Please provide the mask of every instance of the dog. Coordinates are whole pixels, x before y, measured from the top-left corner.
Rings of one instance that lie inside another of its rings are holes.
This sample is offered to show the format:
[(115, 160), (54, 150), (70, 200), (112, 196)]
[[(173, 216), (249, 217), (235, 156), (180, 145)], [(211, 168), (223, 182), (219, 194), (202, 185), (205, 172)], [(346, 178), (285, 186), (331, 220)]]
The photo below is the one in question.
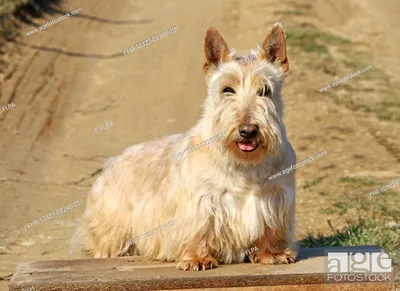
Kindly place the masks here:
[[(146, 142), (129, 147), (119, 156), (106, 160), (102, 174), (96, 180), (88, 196), (84, 215), (75, 235), (75, 241), (79, 241), (79, 249), (89, 257), (102, 258), (132, 255), (141, 255), (154, 260), (175, 262), (178, 269), (195, 271), (212, 269), (224, 264), (245, 262), (245, 250), (253, 247), (256, 251), (247, 254), (251, 263), (274, 264), (287, 264), (295, 262), (297, 251), (295, 240), (295, 171), (269, 182), (268, 177), (296, 163), (296, 155), (287, 137), (283, 120), (283, 104), (281, 93), (284, 76), (289, 68), (286, 49), (286, 40), (282, 25), (276, 22), (259, 48), (251, 50), (250, 55), (236, 55), (234, 49), (229, 49), (224, 39), (214, 26), (208, 29), (205, 37), (203, 70), (205, 74), (207, 89), (203, 115), (196, 125), (185, 133), (172, 135), (155, 141)], [(178, 159), (173, 156), (221, 133), (222, 137), (193, 150), (190, 154)], [(174, 224), (156, 232), (153, 230), (173, 220)]]

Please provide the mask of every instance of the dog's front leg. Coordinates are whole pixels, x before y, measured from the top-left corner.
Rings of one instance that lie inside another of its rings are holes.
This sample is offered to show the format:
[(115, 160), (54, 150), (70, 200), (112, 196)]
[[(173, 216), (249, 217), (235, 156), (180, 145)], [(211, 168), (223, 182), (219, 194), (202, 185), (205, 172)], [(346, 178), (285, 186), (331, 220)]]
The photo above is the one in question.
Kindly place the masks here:
[[(286, 239), (280, 235), (276, 233), (271, 232), (263, 236), (255, 245), (259, 250), (249, 254), (248, 257), (252, 263), (273, 264), (287, 264), (294, 263), (297, 255), (296, 247), (288, 245)], [(271, 231), (269, 229), (265, 231)], [(273, 240), (273, 242), (270, 241)]]
[(290, 189), (286, 191), (281, 189), (274, 193), (274, 198), (267, 202), (273, 205), (267, 209), (274, 209), (275, 213), (268, 213), (269, 217), (269, 220), (263, 234), (254, 245), (258, 248), (258, 250), (248, 255), (249, 258), (252, 263), (275, 264), (287, 264), (294, 263), (297, 255), (297, 248), (295, 242), (295, 205), (294, 190)]
[(209, 218), (208, 221), (199, 225), (187, 225), (185, 228), (185, 235), (178, 241), (182, 242), (177, 245), (176, 252), (177, 269), (195, 271), (211, 269), (218, 267), (218, 263), (216, 259), (214, 259), (216, 252), (212, 247), (215, 236), (213, 225), (213, 218)]

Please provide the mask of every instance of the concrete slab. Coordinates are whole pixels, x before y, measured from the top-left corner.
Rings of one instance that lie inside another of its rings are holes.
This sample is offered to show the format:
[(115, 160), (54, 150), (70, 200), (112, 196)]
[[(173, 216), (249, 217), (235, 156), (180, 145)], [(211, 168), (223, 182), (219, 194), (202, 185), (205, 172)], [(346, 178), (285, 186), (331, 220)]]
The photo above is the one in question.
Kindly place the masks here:
[[(375, 275), (354, 279), (350, 275), (334, 282), (327, 282), (327, 275), (325, 271), (325, 254), (327, 250), (338, 251), (343, 248), (306, 248), (299, 251), (299, 262), (289, 265), (266, 265), (246, 263), (233, 265), (221, 265), (218, 269), (196, 272), (186, 272), (175, 269), (175, 263), (166, 263), (148, 260), (138, 256), (109, 259), (90, 259), (74, 260), (44, 261), (20, 264), (10, 282), (10, 290), (28, 290), (33, 287), (33, 290), (155, 290), (274, 290), (280, 291), (293, 290), (322, 290), (331, 291), (336, 290), (364, 290), (384, 291), (394, 290), (394, 276), (391, 272), (387, 281), (379, 282), (374, 279)], [(345, 248), (354, 252), (380, 252), (382, 248), (373, 246)]]

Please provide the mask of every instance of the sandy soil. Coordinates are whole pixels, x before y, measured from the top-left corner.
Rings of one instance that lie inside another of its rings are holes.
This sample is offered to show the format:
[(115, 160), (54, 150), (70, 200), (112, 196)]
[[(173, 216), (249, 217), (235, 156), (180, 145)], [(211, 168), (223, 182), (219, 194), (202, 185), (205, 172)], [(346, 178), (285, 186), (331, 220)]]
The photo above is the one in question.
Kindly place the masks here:
[[(231, 47), (244, 51), (254, 47), (262, 41), (273, 23), (279, 19), (286, 28), (311, 23), (318, 28), (352, 40), (351, 50), (366, 56), (356, 70), (344, 69), (340, 65), (347, 56), (333, 47), (328, 47), (338, 66), (331, 70), (328, 62), (325, 71), (314, 66), (320, 60), (298, 48), (288, 46), (290, 70), (284, 90), (288, 133), (300, 161), (325, 150), (328, 155), (298, 170), (298, 220), (300, 237), (308, 231), (327, 231), (326, 216), (318, 211), (325, 199), (339, 197), (337, 179), (343, 176), (378, 177), (388, 181), (400, 176), (399, 122), (379, 120), (375, 115), (352, 110), (335, 102), (319, 89), (343, 76), (369, 65), (386, 76), (384, 85), (368, 78), (368, 71), (345, 83), (355, 87), (353, 96), (372, 98), (392, 94), (398, 99), (400, 86), (400, 60), (398, 56), (400, 3), (396, 0), (330, 1), (317, 0), (303, 3), (305, 13), (287, 13), (300, 7), (302, 2), (263, 0), (188, 1), (120, 0), (117, 5), (105, 0), (93, 1), (67, 0), (60, 8), (64, 13), (83, 7), (81, 14), (62, 21), (28, 37), (24, 34), (35, 27), (24, 25), (21, 35), (4, 57), (10, 66), (0, 85), (0, 106), (13, 102), (16, 106), (0, 115), (0, 277), (12, 274), (19, 262), (68, 258), (68, 241), (85, 206), (83, 205), (29, 229), (26, 224), (79, 199), (84, 200), (92, 182), (98, 175), (104, 159), (117, 154), (131, 144), (187, 130), (197, 121), (205, 93), (204, 78), (202, 70), (204, 33), (210, 25), (217, 27)], [(179, 32), (126, 56), (122, 55), (122, 50), (175, 25), (179, 26)], [(309, 191), (302, 186), (308, 181), (321, 176), (325, 179), (316, 191)], [(111, 120), (114, 125), (96, 133), (93, 129)], [(340, 85), (330, 90), (340, 93), (348, 85)], [(46, 20), (58, 18), (61, 14), (46, 15)], [(6, 281), (0, 281), (0, 290), (7, 290)], [(38, 25), (45, 23), (43, 19), (36, 21)], [(361, 90), (373, 86), (374, 91)]]

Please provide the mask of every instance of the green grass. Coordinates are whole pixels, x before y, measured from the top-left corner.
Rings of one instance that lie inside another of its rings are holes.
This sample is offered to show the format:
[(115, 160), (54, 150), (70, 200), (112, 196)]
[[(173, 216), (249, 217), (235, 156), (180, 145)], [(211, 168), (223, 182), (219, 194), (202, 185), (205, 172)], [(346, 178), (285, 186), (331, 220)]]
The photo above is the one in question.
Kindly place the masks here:
[(400, 102), (398, 101), (384, 101), (379, 103), (371, 110), (376, 113), (378, 118), (382, 120), (385, 120), (400, 121)]
[[(354, 215), (354, 211), (360, 215), (366, 217), (370, 217), (370, 216), (381, 219), (387, 219), (396, 221), (400, 221), (400, 209), (396, 206), (400, 204), (400, 196), (397, 188), (390, 189), (372, 197), (368, 196), (370, 192), (390, 183), (390, 181), (379, 181), (379, 178), (373, 177), (359, 178), (344, 176), (338, 179), (339, 191), (345, 194), (343, 196), (331, 198), (326, 202), (324, 207), (320, 209), (320, 213), (329, 214), (337, 214), (341, 216), (348, 215)], [(319, 181), (313, 181), (305, 185), (308, 187)]]
[[(363, 211), (366, 213), (372, 213), (380, 217), (389, 219), (400, 220), (400, 210), (396, 208), (396, 203), (399, 203), (398, 195), (395, 191), (389, 190), (374, 197), (370, 197), (365, 193), (365, 197), (358, 195), (350, 195), (343, 201), (337, 201), (332, 203), (331, 206), (323, 208), (319, 211), (322, 213), (329, 214), (334, 214), (336, 213), (341, 216), (346, 215), (349, 211), (353, 209), (358, 212)], [(378, 197), (379, 195), (386, 195), (379, 198)]]
[(295, 1), (296, 2), (292, 2), (291, 5), (295, 6), (297, 9), (310, 10), (312, 9), (312, 5), (308, 4), (302, 4)]
[[(351, 246), (376, 245), (380, 246), (388, 253), (395, 253), (399, 254), (400, 248), (400, 230), (398, 226), (391, 228), (383, 227), (382, 225), (378, 225), (375, 221), (359, 219), (358, 221), (351, 221), (347, 226), (340, 230), (334, 229), (330, 221), (328, 221), (332, 234), (328, 235), (317, 234), (317, 235), (310, 233), (302, 240), (298, 243), (302, 247), (328, 247)], [(394, 263), (399, 264), (398, 256), (397, 255)]]
[(310, 233), (298, 243), (300, 247), (330, 247), (353, 246), (357, 246), (374, 245), (382, 247), (387, 254), (391, 257), (395, 272), (398, 273), (400, 264), (400, 230), (398, 226), (390, 228), (388, 227), (383, 227), (372, 220), (366, 220), (358, 219), (360, 220), (351, 222), (341, 230), (337, 230), (333, 228), (330, 221), (328, 219), (328, 223), (331, 229), (332, 233), (327, 235)]
[(342, 177), (340, 177), (339, 180), (339, 182), (344, 183), (354, 182), (355, 180), (356, 179), (346, 176)]
[(342, 177), (340, 177), (339, 180), (340, 183), (356, 183), (364, 186), (379, 185), (379, 183), (374, 180), (367, 178), (354, 178), (346, 176)]
[[(307, 6), (306, 9), (295, 9), (298, 7), (293, 3), (294, 10), (280, 11), (278, 12), (288, 15), (285, 28), (287, 44), (297, 54), (304, 52), (312, 55), (305, 58), (307, 67), (313, 70), (322, 72), (336, 78), (321, 85), (322, 87), (335, 81), (339, 76), (343, 77), (370, 65), (366, 60), (370, 59), (370, 55), (360, 48), (365, 47), (365, 43), (352, 42), (347, 38), (343, 37), (324, 31), (309, 23), (296, 21), (294, 16), (310, 13), (311, 6)], [(339, 105), (343, 105), (351, 110), (362, 112), (369, 115), (375, 115), (379, 120), (395, 122), (400, 122), (400, 103), (396, 94), (392, 87), (390, 76), (386, 73), (377, 67), (373, 67), (372, 69), (357, 76), (341, 83), (336, 87), (332, 87), (323, 92), (333, 101)], [(339, 56), (340, 61), (336, 60)], [(308, 61), (312, 58), (312, 62)]]
[(274, 12), (277, 14), (281, 14), (285, 16), (292, 16), (305, 15), (309, 15), (309, 12), (308, 11), (294, 10), (288, 10), (284, 11), (278, 11)]
[(351, 200), (342, 202), (335, 202), (333, 205), (333, 207), (337, 208), (339, 211), (339, 215), (341, 215), (341, 216), (347, 213), (349, 209), (355, 208), (357, 204), (357, 201), (354, 199)]
[[(391, 121), (400, 122), (400, 107), (396, 101), (387, 101), (379, 102), (375, 104), (360, 104), (354, 103), (350, 94), (339, 98), (336, 93), (332, 92), (328, 92), (328, 97), (337, 104), (343, 104), (348, 108), (354, 111), (359, 111), (367, 113), (374, 113), (379, 120)], [(352, 92), (353, 90), (348, 91)]]
[[(380, 120), (396, 122), (400, 122), (400, 102), (397, 96), (391, 88), (391, 82), (386, 73), (383, 72), (377, 68), (372, 68), (372, 69), (356, 77), (339, 84), (337, 87), (332, 87), (325, 91), (328, 97), (338, 105), (343, 105), (353, 111), (357, 111), (366, 113), (373, 114)], [(356, 61), (351, 62), (345, 62), (344, 65), (348, 67), (355, 67), (354, 63), (359, 63), (356, 68), (350, 70), (355, 71), (366, 66), (360, 62)], [(379, 91), (379, 99), (373, 98)], [(389, 88), (386, 90), (381, 90), (378, 88)], [(369, 85), (364, 85), (367, 80)], [(364, 81), (363, 85), (359, 84)], [(341, 77), (345, 75), (341, 73)], [(359, 89), (361, 85), (362, 90)], [(332, 82), (336, 80), (335, 78)]]
[(294, 29), (289, 28), (286, 32), (287, 41), (289, 46), (296, 46), (302, 49), (307, 52), (314, 52), (320, 54), (324, 54), (329, 55), (328, 47), (334, 45), (346, 45), (351, 43), (349, 40), (329, 33), (320, 31), (310, 24), (304, 24)]
[(303, 187), (303, 189), (305, 189), (313, 187), (320, 183), (324, 178), (325, 180), (325, 176), (323, 177), (318, 177), (306, 183)]

